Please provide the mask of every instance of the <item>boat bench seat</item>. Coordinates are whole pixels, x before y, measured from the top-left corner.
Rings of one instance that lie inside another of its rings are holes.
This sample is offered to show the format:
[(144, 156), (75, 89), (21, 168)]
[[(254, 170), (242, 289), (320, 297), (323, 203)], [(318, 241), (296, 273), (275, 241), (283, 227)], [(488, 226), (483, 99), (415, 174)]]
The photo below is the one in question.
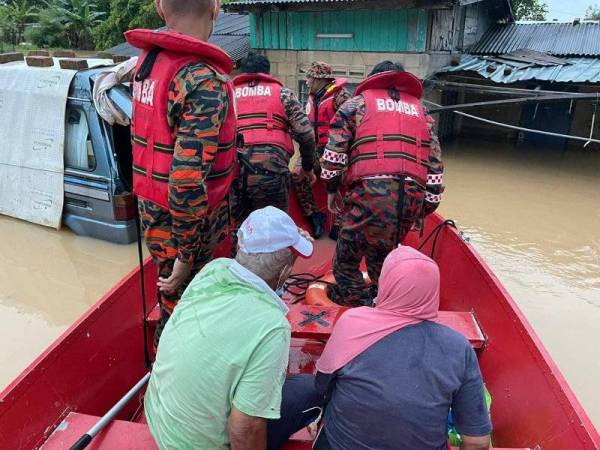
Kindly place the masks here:
[[(327, 340), (336, 321), (347, 308), (343, 307), (315, 306), (300, 304), (290, 305), (290, 311), (288, 315), (288, 319), (292, 327), (292, 337), (299, 338), (322, 340)], [(464, 335), (475, 349), (479, 349), (485, 346), (485, 337), (472, 312), (439, 311), (438, 322)], [(147, 320), (153, 331), (160, 316), (159, 309), (157, 305), (148, 315)]]
[(158, 305), (158, 303), (148, 314), (146, 318), (146, 321), (152, 331), (156, 328), (158, 321), (160, 318), (160, 309)]
[[(290, 305), (290, 311), (288, 315), (288, 319), (292, 327), (292, 337), (299, 338), (326, 340), (330, 335), (333, 327), (336, 321), (347, 308), (343, 307), (319, 306), (315, 306), (300, 304)], [(485, 338), (473, 314), (469, 312), (440, 311), (438, 318), (439, 323), (447, 326), (464, 335), (475, 349), (482, 348), (485, 344)]]
[[(92, 450), (124, 449), (133, 450), (159, 450), (146, 424), (117, 420), (110, 424), (92, 440), (87, 449)], [(42, 446), (41, 450), (67, 450), (100, 419), (96, 416), (71, 412), (53, 432)]]

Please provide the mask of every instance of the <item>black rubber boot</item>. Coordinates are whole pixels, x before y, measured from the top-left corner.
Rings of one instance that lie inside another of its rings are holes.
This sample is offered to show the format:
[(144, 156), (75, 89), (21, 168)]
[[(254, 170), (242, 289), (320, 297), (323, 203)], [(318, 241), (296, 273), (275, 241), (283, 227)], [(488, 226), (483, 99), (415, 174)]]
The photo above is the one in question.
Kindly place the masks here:
[(337, 241), (339, 235), (340, 227), (336, 225), (333, 225), (329, 233), (329, 238), (335, 241)]
[(326, 217), (322, 212), (318, 212), (310, 215), (310, 225), (311, 223), (313, 233), (312, 234), (315, 239), (319, 239), (323, 235)]

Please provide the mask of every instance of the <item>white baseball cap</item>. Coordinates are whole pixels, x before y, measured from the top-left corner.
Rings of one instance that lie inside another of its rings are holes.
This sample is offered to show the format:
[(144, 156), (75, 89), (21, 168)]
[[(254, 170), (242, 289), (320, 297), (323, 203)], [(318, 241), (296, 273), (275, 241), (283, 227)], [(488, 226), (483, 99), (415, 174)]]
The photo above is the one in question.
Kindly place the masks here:
[(297, 252), (301, 257), (307, 258), (311, 256), (313, 251), (313, 246), (311, 242), (300, 234), (298, 228), (292, 219), (283, 211), (272, 206), (253, 211), (242, 224), (237, 234), (239, 247), (244, 252), (249, 254), (262, 253), (271, 253), (289, 247)]

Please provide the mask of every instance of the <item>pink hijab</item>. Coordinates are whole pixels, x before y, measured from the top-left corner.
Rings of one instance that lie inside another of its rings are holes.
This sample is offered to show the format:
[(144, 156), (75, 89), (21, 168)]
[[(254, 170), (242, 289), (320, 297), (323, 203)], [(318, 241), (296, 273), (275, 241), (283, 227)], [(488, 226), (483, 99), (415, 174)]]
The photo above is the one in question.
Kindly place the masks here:
[(317, 364), (317, 371), (329, 374), (336, 371), (344, 366), (357, 356), (388, 335), (404, 327), (424, 321), (437, 319), (439, 304), (440, 276), (437, 263), (411, 247), (401, 246), (391, 252), (385, 259), (380, 276), (376, 308), (364, 307), (355, 308), (344, 313), (336, 324), (329, 340)]

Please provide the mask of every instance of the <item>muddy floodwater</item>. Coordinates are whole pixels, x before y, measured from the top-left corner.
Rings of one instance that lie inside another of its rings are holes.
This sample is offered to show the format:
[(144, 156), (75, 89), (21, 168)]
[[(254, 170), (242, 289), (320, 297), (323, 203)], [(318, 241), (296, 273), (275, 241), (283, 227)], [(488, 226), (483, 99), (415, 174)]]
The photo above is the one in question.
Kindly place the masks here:
[(7, 384), (56, 338), (111, 287), (137, 264), (137, 249), (135, 245), (123, 246), (104, 242), (99, 240), (77, 236), (67, 229), (57, 231), (0, 215), (0, 236), (4, 237), (6, 244), (0, 255), (0, 390)]
[(445, 178), (446, 190), (440, 211), (445, 217), (454, 219), (461, 230), (465, 232), (523, 311), (597, 427), (600, 428), (600, 285), (600, 150), (570, 151), (565, 153), (538, 149), (515, 149), (486, 142), (462, 142), (445, 148), (446, 173)]
[[(595, 424), (600, 427), (600, 236), (600, 150), (570, 151), (565, 153), (528, 149), (518, 149), (486, 142), (462, 142), (445, 147), (446, 174), (445, 183), (447, 188), (440, 212), (458, 223), (518, 303), (564, 374)], [(55, 231), (0, 216), (0, 234), (5, 242), (0, 258), (0, 388), (7, 384), (38, 354), (136, 264), (136, 245), (120, 246), (73, 235), (69, 230)]]

